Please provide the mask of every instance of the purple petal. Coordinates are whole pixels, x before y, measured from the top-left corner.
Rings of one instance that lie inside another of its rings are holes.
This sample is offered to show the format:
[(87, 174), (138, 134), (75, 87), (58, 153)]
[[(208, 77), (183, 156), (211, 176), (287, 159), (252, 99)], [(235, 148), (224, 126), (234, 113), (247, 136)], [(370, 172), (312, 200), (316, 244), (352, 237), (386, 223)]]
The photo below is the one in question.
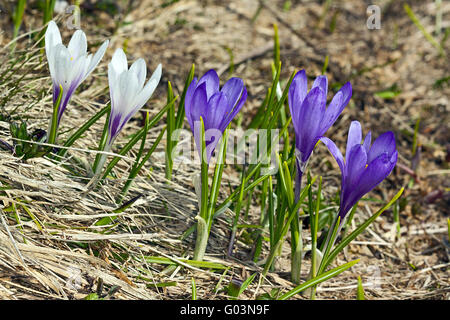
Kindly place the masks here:
[[(63, 114), (73, 94), (78, 87), (79, 86), (79, 82), (80, 81), (76, 80), (71, 83), (69, 88), (68, 88), (65, 92), (63, 88), (63, 96), (62, 94), (60, 105), (58, 109), (58, 121), (57, 123), (59, 124)], [(59, 96), (60, 91), (58, 87), (57, 93)], [(54, 100), (56, 101), (58, 96), (55, 97), (54, 95)]]
[(348, 163), (349, 159), (350, 151), (355, 145), (360, 145), (362, 140), (362, 132), (360, 123), (357, 121), (352, 121), (349, 129), (347, 142), (345, 158), (346, 159), (346, 163)]
[(396, 148), (395, 138), (393, 132), (389, 131), (388, 131), (379, 136), (374, 142), (368, 153), (368, 163), (372, 162), (374, 159), (378, 158), (381, 154), (385, 153), (388, 155), (392, 155)]
[(302, 161), (306, 161), (309, 157), (317, 141), (320, 137), (319, 132), (320, 125), (324, 115), (326, 104), (326, 96), (320, 87), (316, 87), (309, 92), (302, 104), (298, 121), (294, 126), (297, 127), (298, 133), (296, 140), (297, 147), (302, 154)]
[(189, 119), (190, 118), (190, 125), (192, 130), (194, 130), (194, 124), (195, 122), (200, 120), (200, 116), (202, 116), (204, 120), (207, 107), (207, 102), (206, 83), (201, 83), (196, 89), (193, 95), (192, 100), (190, 104), (190, 117), (187, 118)]
[(241, 96), (244, 86), (243, 80), (239, 78), (233, 77), (235, 78), (230, 78), (224, 85), (221, 90), (221, 92), (225, 93), (231, 109), (226, 111), (230, 112), (235, 106), (238, 102)]
[(185, 106), (185, 112), (188, 119), (188, 121), (192, 127), (191, 123), (193, 123), (190, 118), (190, 111), (192, 107), (192, 100), (195, 90), (197, 87), (197, 79), (198, 78), (194, 77), (187, 89), (185, 97), (185, 102), (184, 100)]
[(316, 87), (320, 87), (327, 96), (328, 90), (328, 81), (326, 76), (322, 75), (319, 75), (315, 80), (311, 89), (315, 88)]
[(307, 94), (307, 79), (305, 70), (300, 70), (302, 71), (297, 72), (292, 81), (291, 85), (289, 89), (288, 100), (289, 105), (293, 123), (295, 125), (298, 119), (301, 107), (302, 104)]
[(392, 171), (396, 163), (398, 154), (396, 150), (393, 155), (389, 157), (387, 154), (383, 154), (369, 164), (362, 174), (358, 184), (358, 188), (353, 191), (351, 195), (347, 200), (346, 209), (349, 210), (357, 201), (383, 181)]
[(108, 139), (108, 144), (112, 144), (112, 142), (121, 130), (120, 124), (122, 119), (122, 115), (119, 113), (115, 113), (117, 114), (111, 114), (111, 115), (108, 126), (108, 130), (109, 134)]
[(219, 78), (215, 70), (211, 69), (201, 77), (197, 85), (198, 86), (201, 84), (205, 83), (206, 85), (207, 100), (209, 100), (213, 95), (215, 93), (220, 90), (219, 89)]
[(212, 156), (215, 150), (215, 149), (219, 142), (221, 138), (223, 133), (219, 130), (215, 128), (209, 128), (205, 133), (206, 150), (207, 156), (207, 162), (209, 163)]
[(363, 145), (365, 149), (367, 154), (368, 154), (370, 149), (371, 143), (371, 132), (369, 131), (366, 136), (364, 140)]
[(337, 147), (335, 143), (330, 139), (326, 137), (321, 137), (320, 140), (321, 141), (326, 145), (328, 149), (335, 159), (339, 166), (343, 177), (344, 178), (345, 169), (345, 165), (343, 156), (339, 149)]
[(218, 129), (220, 128), (220, 125), (224, 118), (227, 111), (229, 107), (229, 103), (226, 94), (222, 92), (216, 92), (211, 98), (208, 102), (208, 105), (205, 116), (205, 131), (211, 128)]
[(349, 102), (352, 96), (352, 86), (350, 82), (348, 82), (337, 92), (342, 92), (343, 96), (343, 107), (345, 107)]
[(230, 123), (241, 109), (243, 106), (247, 98), (247, 90), (244, 86), (241, 97), (239, 101), (231, 112), (225, 115), (225, 117), (220, 125), (220, 129), (223, 133)]
[(348, 103), (350, 99), (352, 90), (350, 82), (348, 82), (339, 90), (333, 98), (328, 107), (325, 113), (325, 115), (321, 129), (322, 135), (332, 126)]
[(350, 151), (348, 156), (348, 160), (346, 163), (346, 177), (345, 188), (352, 190), (359, 188), (357, 185), (360, 179), (362, 174), (366, 169), (367, 157), (366, 151), (362, 145), (355, 145)]

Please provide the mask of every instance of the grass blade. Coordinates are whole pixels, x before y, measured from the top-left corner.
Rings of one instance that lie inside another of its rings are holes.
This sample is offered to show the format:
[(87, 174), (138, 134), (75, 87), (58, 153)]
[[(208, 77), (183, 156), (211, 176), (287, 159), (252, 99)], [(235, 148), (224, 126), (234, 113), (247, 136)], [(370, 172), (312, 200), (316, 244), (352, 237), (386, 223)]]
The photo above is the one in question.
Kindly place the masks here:
[(350, 268), (354, 265), (360, 261), (360, 258), (335, 268), (320, 275), (312, 279), (307, 281), (286, 293), (278, 298), (278, 300), (286, 300), (298, 293), (299, 293), (313, 286), (315, 286), (327, 280), (336, 276)]

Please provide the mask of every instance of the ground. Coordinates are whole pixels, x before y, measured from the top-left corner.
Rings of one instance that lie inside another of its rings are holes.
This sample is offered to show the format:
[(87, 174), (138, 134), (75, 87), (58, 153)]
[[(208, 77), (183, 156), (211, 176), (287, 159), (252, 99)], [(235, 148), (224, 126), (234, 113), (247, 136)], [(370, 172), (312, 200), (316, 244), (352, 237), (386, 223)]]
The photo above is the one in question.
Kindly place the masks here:
[[(447, 222), (449, 215), (449, 162), (450, 158), (448, 32), (450, 25), (450, 3), (443, 1), (439, 10), (435, 1), (373, 1), (381, 10), (380, 28), (369, 29), (367, 8), (372, 2), (357, 0), (333, 1), (207, 1), (170, 1), (166, 0), (110, 1), (80, 1), (81, 27), (87, 35), (90, 50), (95, 51), (105, 39), (110, 39), (109, 49), (99, 66), (76, 93), (63, 118), (61, 136), (66, 136), (108, 102), (107, 64), (116, 48), (125, 47), (130, 61), (141, 57), (146, 60), (149, 72), (162, 62), (163, 77), (153, 97), (144, 109), (154, 116), (165, 103), (168, 80), (174, 87), (175, 94), (179, 94), (193, 62), (198, 76), (212, 68), (218, 70), (222, 80), (235, 76), (243, 78), (250, 94), (238, 120), (245, 129), (261, 103), (272, 80), (271, 65), (273, 58), (273, 25), (277, 24), (280, 37), (283, 85), (294, 70), (305, 69), (310, 80), (321, 73), (327, 55), (330, 60), (325, 71), (331, 87), (351, 81), (353, 88), (353, 99), (328, 134), (343, 150), (350, 121), (358, 119), (364, 130), (377, 136), (388, 130), (394, 131), (399, 151), (398, 163), (391, 176), (359, 203), (353, 223), (353, 228), (378, 209), (404, 186), (406, 190), (398, 204), (400, 228), (398, 234), (392, 208), (384, 213), (336, 259), (335, 266), (360, 257), (360, 262), (349, 270), (318, 286), (317, 299), (356, 299), (357, 276), (361, 276), (367, 299), (450, 299), (449, 244)], [(114, 170), (115, 177), (94, 191), (86, 188), (86, 180), (75, 176), (62, 165), (43, 158), (23, 160), (0, 148), (0, 203), (2, 207), (0, 230), (0, 299), (82, 299), (102, 287), (107, 299), (191, 299), (191, 279), (195, 280), (198, 299), (227, 299), (225, 289), (232, 279), (244, 280), (262, 270), (261, 265), (252, 261), (251, 229), (238, 233), (238, 242), (231, 257), (226, 255), (230, 233), (231, 211), (219, 217), (213, 226), (205, 260), (220, 265), (209, 269), (185, 262), (193, 255), (194, 235), (180, 236), (194, 224), (198, 206), (192, 180), (199, 171), (198, 166), (175, 163), (172, 182), (164, 177), (165, 137), (131, 188), (126, 200), (141, 195), (130, 208), (115, 214), (117, 219), (103, 226), (97, 222), (117, 208), (115, 200), (136, 154), (136, 150), (127, 154)], [(9, 17), (14, 1), (1, 1), (0, 40), (3, 48), (0, 53), (2, 80), (0, 96), (0, 140), (12, 144), (9, 126), (10, 121), (26, 120), (30, 131), (47, 128), (51, 112), (51, 83), (45, 56), (32, 38), (43, 25), (38, 1), (29, 1), (15, 53), (11, 55), (12, 22)], [(287, 241), (272, 273), (262, 282), (255, 281), (241, 294), (240, 299), (255, 299), (276, 289), (285, 292), (295, 286), (289, 279), (289, 247)], [(339, 168), (323, 145), (318, 145), (309, 166), (311, 173), (323, 175), (325, 196), (330, 204), (340, 182)], [(100, 137), (103, 123), (97, 123), (73, 147), (70, 159), (79, 159), (80, 170), (95, 158), (93, 152)], [(224, 199), (239, 183), (239, 174), (233, 166), (227, 166), (219, 198)], [(73, 32), (68, 23), (73, 21), (72, 14), (63, 12), (56, 16), (65, 44)], [(441, 52), (429, 41), (406, 13), (407, 2), (426, 31), (441, 42)], [(123, 145), (129, 136), (142, 126), (142, 114), (137, 114), (118, 138), (117, 145)], [(260, 207), (255, 197), (251, 203), (247, 224), (258, 223)], [(154, 141), (165, 124), (164, 118), (149, 132), (149, 140)], [(35, 52), (30, 60), (10, 65), (27, 52)], [(436, 33), (436, 17), (440, 11), (442, 15), (441, 33)], [(306, 255), (301, 278), (308, 277), (309, 259)], [(303, 229), (306, 245), (310, 240), (308, 229)]]

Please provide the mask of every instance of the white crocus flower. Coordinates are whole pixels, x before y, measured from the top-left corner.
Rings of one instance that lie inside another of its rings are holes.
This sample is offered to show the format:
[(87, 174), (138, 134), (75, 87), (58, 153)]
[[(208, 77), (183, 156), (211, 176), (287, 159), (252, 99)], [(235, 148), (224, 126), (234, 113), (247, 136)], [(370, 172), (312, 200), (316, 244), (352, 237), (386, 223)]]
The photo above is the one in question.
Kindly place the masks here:
[(87, 53), (87, 42), (85, 33), (78, 29), (73, 35), (67, 47), (62, 44), (60, 32), (55, 22), (50, 20), (45, 35), (45, 48), (51, 76), (53, 84), (53, 102), (55, 104), (60, 93), (60, 85), (63, 90), (63, 92), (58, 110), (57, 125), (59, 125), (60, 120), (65, 109), (73, 93), (78, 87), (96, 67), (102, 58), (108, 46), (109, 41), (107, 39), (94, 55)]
[(157, 86), (161, 78), (162, 68), (160, 63), (145, 86), (144, 85), (146, 78), (147, 69), (145, 61), (141, 58), (134, 62), (129, 69), (126, 56), (122, 49), (117, 49), (114, 54), (111, 61), (108, 66), (108, 77), (110, 90), (111, 104), (111, 111), (108, 128), (108, 139), (107, 144), (110, 146), (129, 119), (135, 115), (137, 111), (141, 109), (150, 98)]
[[(162, 68), (161, 64), (159, 64), (146, 84), (145, 84), (147, 69), (145, 61), (141, 58), (135, 61), (128, 70), (127, 57), (122, 49), (117, 49), (114, 54), (111, 61), (108, 66), (108, 75), (111, 103), (111, 109), (108, 126), (108, 137), (105, 145), (103, 151), (110, 151), (112, 143), (128, 121), (139, 111), (150, 98), (155, 90), (161, 78)], [(106, 154), (102, 154), (97, 164), (94, 165), (94, 173), (99, 174), (106, 160)]]

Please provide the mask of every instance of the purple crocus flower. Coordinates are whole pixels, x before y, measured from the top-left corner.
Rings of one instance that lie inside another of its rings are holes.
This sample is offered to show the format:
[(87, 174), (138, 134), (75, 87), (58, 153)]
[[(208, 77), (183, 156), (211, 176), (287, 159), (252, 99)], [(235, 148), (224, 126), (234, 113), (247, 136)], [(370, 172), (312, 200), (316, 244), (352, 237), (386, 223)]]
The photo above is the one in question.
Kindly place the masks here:
[(201, 157), (200, 132), (200, 116), (203, 120), (205, 129), (207, 160), (208, 164), (218, 142), (221, 136), (230, 123), (242, 107), (247, 98), (247, 91), (242, 79), (234, 77), (228, 80), (220, 90), (219, 85), (219, 78), (215, 70), (210, 70), (198, 80), (195, 76), (187, 90), (185, 100), (185, 110), (188, 121), (194, 136), (200, 157)]
[(326, 109), (328, 86), (327, 76), (318, 76), (315, 80), (310, 91), (307, 93), (307, 79), (305, 70), (301, 70), (295, 75), (290, 87), (288, 98), (290, 110), (296, 138), (296, 154), (302, 169), (304, 169), (317, 142), (334, 123), (348, 103), (352, 95), (352, 87), (349, 81), (337, 92)]
[(349, 81), (335, 94), (327, 109), (326, 106), (328, 87), (327, 76), (318, 76), (315, 80), (310, 91), (308, 92), (307, 79), (305, 70), (300, 70), (293, 78), (289, 91), (288, 100), (294, 128), (295, 132), (296, 148), (296, 162), (297, 166), (295, 194), (297, 201), (300, 194), (301, 179), (309, 159), (316, 144), (329, 128), (332, 126), (348, 103), (352, 95), (352, 87)]
[(59, 125), (62, 116), (74, 92), (79, 86), (95, 68), (102, 58), (108, 46), (109, 41), (107, 39), (98, 50), (94, 56), (87, 53), (87, 41), (85, 33), (80, 30), (75, 31), (67, 47), (63, 45), (59, 29), (54, 21), (50, 21), (45, 34), (45, 48), (51, 76), (53, 84), (53, 102), (55, 104), (60, 93), (60, 85), (63, 89), (63, 93), (58, 111), (57, 121)]
[(360, 123), (357, 121), (353, 121), (350, 126), (348, 135), (345, 160), (333, 141), (323, 136), (321, 140), (328, 148), (331, 153), (336, 160), (341, 170), (342, 178), (339, 215), (342, 221), (350, 210), (363, 196), (374, 188), (386, 178), (391, 172), (395, 166), (398, 154), (394, 134), (390, 131), (384, 133), (376, 139), (371, 146), (371, 133), (369, 132), (362, 143), (362, 132)]

